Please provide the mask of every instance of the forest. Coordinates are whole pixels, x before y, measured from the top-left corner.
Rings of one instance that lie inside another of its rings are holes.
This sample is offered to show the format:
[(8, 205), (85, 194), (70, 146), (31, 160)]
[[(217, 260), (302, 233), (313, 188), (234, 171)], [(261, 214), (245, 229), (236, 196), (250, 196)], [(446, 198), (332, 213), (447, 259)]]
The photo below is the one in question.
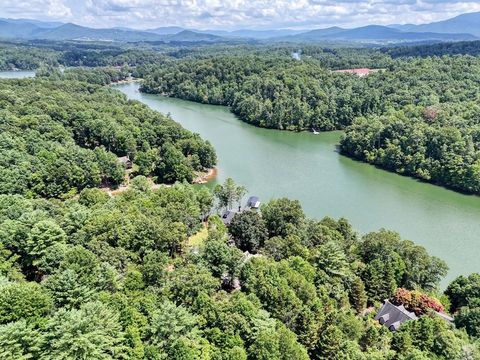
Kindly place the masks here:
[[(474, 56), (392, 60), (379, 53), (377, 61), (385, 64), (384, 70), (364, 78), (330, 72), (345, 64), (367, 64), (369, 50), (360, 51), (356, 60), (352, 49), (338, 50), (305, 49), (303, 61), (291, 60), (290, 49), (276, 49), (271, 57), (246, 53), (240, 46), (230, 54), (202, 55), (202, 49), (177, 49), (176, 56), (132, 68), (97, 67), (56, 70), (56, 62), (41, 62), (35, 79), (0, 80), (0, 359), (293, 360), (360, 359), (371, 360), (480, 359), (480, 274), (458, 277), (442, 291), (439, 284), (449, 270), (445, 262), (395, 232), (383, 229), (363, 235), (355, 231), (347, 219), (308, 219), (299, 201), (283, 198), (270, 200), (257, 209), (236, 214), (227, 228), (222, 220), (225, 209), (243, 206), (247, 189), (229, 179), (213, 188), (190, 185), (195, 174), (217, 164), (213, 145), (163, 115), (105, 85), (133, 74), (144, 78), (144, 90), (203, 102), (228, 105), (245, 120), (259, 126), (296, 130), (346, 129), (341, 151), (381, 166), (457, 187), (478, 186), (464, 191), (478, 192), (479, 131), (478, 126), (478, 61)], [(392, 332), (373, 318), (386, 298), (416, 314), (420, 319), (404, 323), (398, 331)], [(103, 188), (119, 186), (127, 176), (131, 177), (129, 188), (112, 197)], [(118, 159), (126, 155), (135, 163), (130, 173)], [(302, 122), (296, 116), (304, 111), (317, 111)], [(437, 312), (455, 315), (454, 323), (443, 320)], [(153, 188), (151, 180), (166, 185)]]
[[(161, 94), (204, 103), (228, 105), (240, 119), (256, 126), (295, 131), (346, 130), (341, 146), (342, 153), (399, 173), (408, 175), (468, 193), (480, 194), (480, 122), (478, 105), (480, 90), (480, 59), (472, 56), (454, 56), (401, 59), (387, 61), (380, 57), (377, 62), (386, 67), (363, 78), (352, 75), (333, 72), (324, 65), (328, 58), (310, 50), (311, 55), (300, 61), (286, 57), (250, 55), (219, 56), (203, 58), (190, 58), (168, 62), (159, 68), (146, 66), (141, 91)], [(329, 65), (334, 69), (343, 62), (339, 56), (339, 63)]]
[(86, 44), (81, 42), (62, 42), (37, 40), (26, 42), (18, 41), (14, 42), (4, 41), (0, 41), (0, 70), (35, 70), (43, 66), (86, 67), (127, 66), (135, 67), (134, 66), (154, 63), (159, 64), (166, 56), (162, 54), (167, 51), (169, 47), (153, 49), (151, 47), (131, 46), (120, 44), (90, 43)]
[(61, 198), (74, 196), (86, 187), (111, 186), (116, 187), (125, 180), (125, 166), (119, 162), (118, 157), (127, 156), (138, 165), (137, 174), (152, 176), (159, 182), (173, 183), (177, 181), (191, 182), (195, 172), (213, 167), (216, 162), (216, 156), (213, 147), (198, 136), (186, 130), (169, 118), (151, 110), (146, 106), (138, 102), (129, 101), (121, 94), (108, 88), (67, 79), (58, 80), (40, 79), (0, 80), (0, 108), (2, 120), (0, 124), (0, 194), (19, 194), (31, 197)]
[[(241, 200), (238, 187), (229, 179), (212, 192), (183, 184), (152, 190), (146, 177), (140, 176), (133, 180), (131, 189), (111, 198), (99, 189), (85, 187), (77, 197), (64, 201), (41, 198), (29, 199), (21, 195), (0, 195), (0, 355), (2, 359), (285, 359), (474, 359), (480, 356), (478, 323), (480, 283), (478, 275), (457, 278), (441, 295), (437, 285), (448, 268), (442, 260), (428, 255), (425, 249), (401, 238), (397, 233), (383, 230), (360, 236), (345, 219), (325, 218), (319, 221), (307, 218), (298, 202), (283, 198), (265, 203), (259, 212), (250, 210), (237, 215), (227, 229), (216, 212), (221, 208)], [(407, 322), (395, 333), (373, 320), (375, 310), (385, 298), (400, 301), (419, 315), (419, 320)], [(435, 315), (434, 310), (456, 312), (456, 327)], [(203, 234), (201, 241), (195, 240), (198, 231)]]

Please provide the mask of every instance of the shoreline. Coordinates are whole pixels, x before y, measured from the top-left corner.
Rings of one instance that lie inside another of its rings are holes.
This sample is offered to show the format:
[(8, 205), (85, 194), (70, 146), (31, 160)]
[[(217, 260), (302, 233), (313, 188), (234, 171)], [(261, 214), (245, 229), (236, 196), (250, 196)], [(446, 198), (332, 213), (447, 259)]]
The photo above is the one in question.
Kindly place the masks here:
[(113, 82), (112, 82), (108, 85), (120, 85), (125, 84), (139, 82), (143, 80), (140, 78), (127, 78), (129, 79), (120, 80)]
[(216, 177), (218, 173), (218, 169), (215, 167), (214, 167), (205, 172), (200, 172), (197, 176), (192, 182), (192, 184), (205, 184), (212, 180)]

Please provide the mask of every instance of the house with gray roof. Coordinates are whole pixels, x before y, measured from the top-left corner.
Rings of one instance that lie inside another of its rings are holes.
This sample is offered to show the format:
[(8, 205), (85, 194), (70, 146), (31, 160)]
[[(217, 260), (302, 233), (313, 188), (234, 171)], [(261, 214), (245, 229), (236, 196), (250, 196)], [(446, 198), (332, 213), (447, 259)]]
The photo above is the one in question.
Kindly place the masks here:
[(261, 203), (260, 202), (258, 197), (256, 196), (251, 196), (247, 201), (247, 207), (254, 209), (258, 209), (259, 208)]
[(403, 305), (397, 306), (393, 304), (388, 300), (385, 300), (385, 303), (375, 317), (375, 320), (379, 321), (380, 325), (385, 325), (389, 330), (393, 331), (397, 331), (404, 322), (411, 320), (417, 320), (418, 318), (414, 313), (407, 310)]

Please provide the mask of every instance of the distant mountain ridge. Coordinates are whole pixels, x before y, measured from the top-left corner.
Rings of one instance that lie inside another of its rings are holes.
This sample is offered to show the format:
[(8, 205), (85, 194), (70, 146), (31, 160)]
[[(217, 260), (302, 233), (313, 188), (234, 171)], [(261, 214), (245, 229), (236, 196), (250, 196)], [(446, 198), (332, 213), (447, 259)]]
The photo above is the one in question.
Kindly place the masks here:
[(93, 40), (116, 41), (152, 41), (159, 40), (159, 36), (148, 32), (123, 30), (110, 28), (111, 29), (96, 29), (85, 27), (70, 23), (68, 23), (55, 28), (39, 30), (33, 37), (50, 40)]
[(404, 31), (424, 32), (447, 33), (466, 33), (471, 34), (477, 37), (480, 37), (480, 12), (475, 12), (473, 13), (466, 13), (447, 20), (427, 24), (415, 25), (411, 24), (401, 25), (391, 25), (391, 27)]
[(159, 30), (156, 32), (136, 30), (123, 27), (98, 29), (86, 27), (70, 23), (46, 23), (34, 20), (0, 19), (0, 37), (7, 38), (32, 39), (59, 40), (109, 41), (128, 42), (154, 41), (197, 42), (201, 41), (204, 42), (221, 41), (223, 39), (217, 35), (200, 33), (176, 27), (169, 30)]
[(447, 33), (421, 32), (405, 31), (385, 26), (375, 25), (366, 26), (352, 29), (345, 29), (337, 27), (315, 30), (292, 36), (283, 38), (282, 40), (299, 41), (313, 41), (330, 40), (360, 42), (400, 42), (423, 41), (427, 40), (434, 41), (454, 41), (477, 40), (476, 36), (469, 34), (457, 33), (453, 34)]
[(138, 30), (125, 27), (120, 27), (99, 29), (86, 27), (70, 23), (53, 22), (25, 19), (0, 19), (0, 38), (64, 40), (103, 41), (132, 42), (223, 42), (256, 40), (274, 42), (346, 42), (376, 44), (464, 41), (480, 40), (480, 12), (460, 15), (454, 18), (443, 21), (419, 25), (392, 25), (388, 26), (372, 25), (349, 29), (334, 27), (322, 29), (306, 30), (279, 29), (265, 30), (243, 29), (231, 31), (221, 30), (203, 30), (187, 29), (176, 26), (167, 26), (144, 30)]
[(166, 27), (160, 27), (152, 29), (145, 30), (145, 31), (153, 33), (160, 35), (174, 35), (186, 30), (185, 28), (174, 26), (168, 26)]

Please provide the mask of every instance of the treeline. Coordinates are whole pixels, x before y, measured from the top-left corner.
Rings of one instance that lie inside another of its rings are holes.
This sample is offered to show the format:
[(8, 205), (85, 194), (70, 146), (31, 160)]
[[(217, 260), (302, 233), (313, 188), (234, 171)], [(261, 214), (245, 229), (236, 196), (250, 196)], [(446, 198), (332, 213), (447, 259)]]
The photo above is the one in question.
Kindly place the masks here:
[(48, 78), (52, 80), (69, 80), (85, 82), (92, 84), (103, 85), (107, 85), (128, 79), (131, 74), (129, 68), (125, 67), (118, 68), (112, 67), (102, 67), (90, 68), (84, 67), (66, 68), (66, 69), (55, 67), (42, 66), (36, 71), (36, 77)]
[[(113, 199), (98, 189), (84, 189), (78, 198), (62, 202), (26, 198), (19, 195), (0, 195), (0, 356), (6, 359), (32, 358), (111, 359), (192, 359), (280, 360), (335, 359), (473, 359), (479, 357), (477, 317), (480, 285), (478, 275), (456, 279), (441, 298), (443, 304), (419, 291), (435, 295), (439, 281), (447, 270), (444, 262), (428, 255), (424, 249), (400, 238), (398, 234), (384, 230), (360, 237), (345, 219), (308, 220), (297, 201), (278, 199), (265, 204), (260, 212), (248, 211), (236, 216), (228, 230), (212, 211), (213, 205), (224, 206), (237, 192), (231, 182), (221, 187), (217, 203), (206, 187), (198, 190), (185, 183), (152, 191), (146, 178), (134, 178), (132, 188)], [(393, 333), (372, 318), (385, 298), (405, 302), (406, 306), (423, 306), (420, 320), (408, 322)], [(457, 329), (430, 311), (444, 308), (458, 312)], [(193, 235), (204, 226), (200, 221), (210, 213), (203, 241), (193, 243)], [(396, 287), (418, 290), (409, 292)]]
[[(381, 101), (388, 106), (379, 114), (369, 114), (359, 118), (347, 129), (341, 144), (341, 149), (343, 153), (396, 172), (413, 176), (468, 193), (480, 194), (480, 109), (478, 104), (480, 91), (480, 59), (472, 57), (445, 57), (436, 59), (414, 60), (406, 63), (399, 69), (392, 73), (385, 72), (376, 76), (383, 84), (391, 84), (381, 89), (386, 99)], [(389, 107), (389, 101), (394, 104)]]
[(19, 42), (0, 42), (0, 71), (13, 70), (17, 69), (24, 70), (35, 70), (43, 66), (57, 67), (61, 65), (67, 67), (108, 67), (112, 66), (119, 67), (125, 66), (134, 67), (139, 65), (152, 64), (161, 64), (167, 56), (156, 50), (148, 47), (120, 45), (90, 44), (71, 42), (54, 42), (34, 41), (29, 43)]
[(346, 138), (342, 143), (342, 152), (388, 169), (471, 193), (480, 193), (479, 159), (480, 155), (478, 104), (480, 89), (480, 58), (468, 56), (396, 60), (387, 67), (362, 79), (353, 75), (335, 73), (324, 68), (319, 61), (312, 58), (301, 61), (282, 58), (245, 56), (221, 56), (202, 59), (190, 59), (167, 62), (162, 67), (146, 73), (141, 89), (145, 92), (162, 94), (205, 103), (228, 105), (242, 120), (257, 126), (287, 130), (324, 130), (347, 129)]
[(244, 121), (262, 127), (290, 130), (316, 129), (331, 130), (344, 127), (350, 124), (352, 118), (379, 106), (375, 92), (367, 100), (364, 94), (368, 94), (366, 83), (357, 78), (334, 74), (322, 67), (315, 60), (301, 62), (290, 59), (281, 59), (273, 57), (246, 56), (229, 56), (170, 62), (146, 75), (140, 90), (150, 93), (158, 93), (204, 103), (228, 105)]
[(382, 52), (391, 56), (394, 58), (401, 57), (429, 57), (434, 56), (457, 55), (467, 55), (476, 56), (480, 55), (480, 41), (466, 41), (464, 42), (454, 42), (452, 43), (444, 42), (436, 44), (424, 45), (400, 46), (382, 49)]
[(58, 65), (58, 53), (51, 49), (28, 48), (7, 43), (0, 43), (0, 71), (6, 71), (19, 69), (20, 70), (35, 70), (42, 64), (53, 66), (54, 65)]
[(151, 110), (138, 102), (130, 101), (116, 91), (83, 82), (63, 80), (26, 79), (22, 80), (2, 80), (0, 88), (0, 110), (3, 120), (0, 124), (0, 194), (22, 194), (28, 196), (57, 197), (72, 196), (87, 187), (96, 187), (102, 185), (117, 186), (125, 180), (125, 166), (119, 162), (118, 157), (127, 156), (138, 165), (137, 173), (154, 176), (158, 182), (192, 181), (195, 171), (213, 167), (216, 161), (215, 151), (209, 143), (186, 130), (169, 118)]

